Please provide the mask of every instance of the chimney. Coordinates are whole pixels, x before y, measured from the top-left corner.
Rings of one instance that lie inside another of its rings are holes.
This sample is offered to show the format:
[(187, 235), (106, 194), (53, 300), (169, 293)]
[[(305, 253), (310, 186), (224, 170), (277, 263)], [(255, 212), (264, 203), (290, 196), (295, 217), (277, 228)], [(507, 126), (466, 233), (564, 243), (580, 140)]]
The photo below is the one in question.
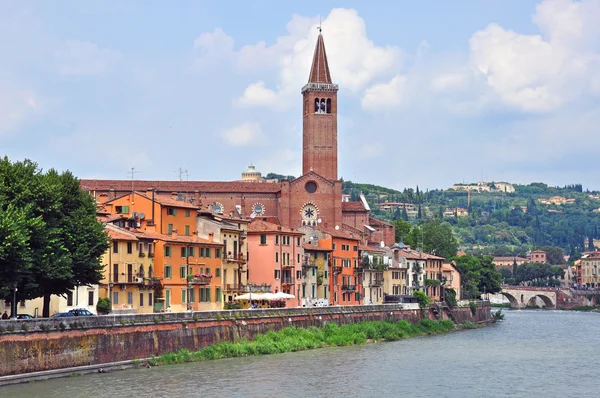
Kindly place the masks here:
[(172, 231), (172, 235), (173, 237), (177, 237), (178, 236), (177, 229), (173, 229)]
[(211, 232), (208, 234), (208, 238), (209, 242), (213, 242), (214, 240), (214, 233)]

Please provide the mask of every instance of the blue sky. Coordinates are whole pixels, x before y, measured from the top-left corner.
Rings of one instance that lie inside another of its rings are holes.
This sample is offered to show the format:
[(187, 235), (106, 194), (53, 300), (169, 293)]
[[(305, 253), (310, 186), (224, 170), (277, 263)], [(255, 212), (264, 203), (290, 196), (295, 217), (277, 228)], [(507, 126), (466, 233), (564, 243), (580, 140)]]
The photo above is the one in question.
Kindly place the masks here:
[(333, 79), (340, 84), (339, 132), (340, 178), (400, 188), (409, 187), (444, 188), (461, 181), (502, 180), (518, 183), (541, 181), (556, 185), (583, 183), (585, 188), (600, 189), (599, 174), (595, 159), (600, 138), (600, 0), (421, 1), (351, 1), (287, 2), (267, 1), (175, 2), (153, 1), (0, 1), (0, 153), (15, 159), (31, 158), (45, 168), (69, 169), (82, 178), (126, 178), (132, 166), (138, 179), (179, 179), (178, 169), (186, 169), (190, 180), (236, 180), (250, 162), (261, 171), (299, 175), (301, 168), (301, 87), (307, 79), (320, 17)]

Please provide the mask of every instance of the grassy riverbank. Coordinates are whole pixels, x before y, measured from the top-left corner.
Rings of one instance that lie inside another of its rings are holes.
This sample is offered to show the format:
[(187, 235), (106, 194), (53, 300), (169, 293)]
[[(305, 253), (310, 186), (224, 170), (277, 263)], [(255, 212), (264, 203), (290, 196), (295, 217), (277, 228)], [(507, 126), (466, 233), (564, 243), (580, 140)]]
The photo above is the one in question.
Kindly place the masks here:
[(580, 311), (589, 312), (593, 311), (596, 312), (600, 312), (600, 306), (577, 306), (572, 308), (569, 310), (576, 311)]
[(405, 321), (393, 322), (374, 321), (340, 326), (333, 323), (328, 324), (321, 328), (313, 327), (306, 329), (291, 327), (285, 328), (279, 331), (270, 331), (264, 334), (257, 335), (254, 340), (241, 340), (234, 342), (222, 342), (206, 347), (199, 351), (193, 352), (183, 349), (176, 353), (165, 354), (151, 360), (149, 365), (161, 365), (246, 356), (263, 355), (306, 350), (331, 346), (345, 346), (363, 344), (372, 341), (393, 341), (417, 336), (446, 333), (455, 330), (456, 326), (452, 321), (446, 320), (439, 321), (424, 320), (415, 325)]

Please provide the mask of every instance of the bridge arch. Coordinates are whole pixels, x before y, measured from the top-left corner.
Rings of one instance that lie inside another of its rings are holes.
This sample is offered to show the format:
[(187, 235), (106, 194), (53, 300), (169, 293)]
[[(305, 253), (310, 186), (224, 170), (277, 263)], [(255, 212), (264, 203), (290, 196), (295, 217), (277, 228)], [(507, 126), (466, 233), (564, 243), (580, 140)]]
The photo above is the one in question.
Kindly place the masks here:
[(547, 296), (543, 294), (539, 294), (532, 296), (529, 300), (528, 305), (538, 306), (537, 305), (537, 298), (539, 298), (543, 301), (544, 305), (544, 308), (552, 308), (556, 307), (552, 300)]
[(499, 292), (503, 295), (509, 300), (511, 307), (511, 308), (515, 309), (520, 307), (519, 302), (516, 297), (509, 293), (502, 291), (503, 292)]

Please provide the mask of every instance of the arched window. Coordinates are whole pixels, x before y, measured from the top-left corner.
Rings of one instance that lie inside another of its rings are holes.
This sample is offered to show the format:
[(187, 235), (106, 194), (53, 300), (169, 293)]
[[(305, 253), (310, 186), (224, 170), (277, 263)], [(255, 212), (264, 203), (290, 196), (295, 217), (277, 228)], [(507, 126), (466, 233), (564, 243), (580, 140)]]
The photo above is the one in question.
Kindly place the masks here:
[(315, 105), (314, 109), (315, 108), (314, 112), (317, 113), (319, 113), (320, 109), (320, 100), (317, 98), (315, 98)]
[(148, 275), (149, 278), (152, 278), (153, 276), (153, 267), (151, 266), (149, 266)]
[(144, 267), (143, 265), (140, 265), (138, 274), (139, 274), (138, 276), (143, 278), (145, 276)]
[(327, 99), (326, 104), (326, 113), (329, 114), (331, 113), (331, 99)]

